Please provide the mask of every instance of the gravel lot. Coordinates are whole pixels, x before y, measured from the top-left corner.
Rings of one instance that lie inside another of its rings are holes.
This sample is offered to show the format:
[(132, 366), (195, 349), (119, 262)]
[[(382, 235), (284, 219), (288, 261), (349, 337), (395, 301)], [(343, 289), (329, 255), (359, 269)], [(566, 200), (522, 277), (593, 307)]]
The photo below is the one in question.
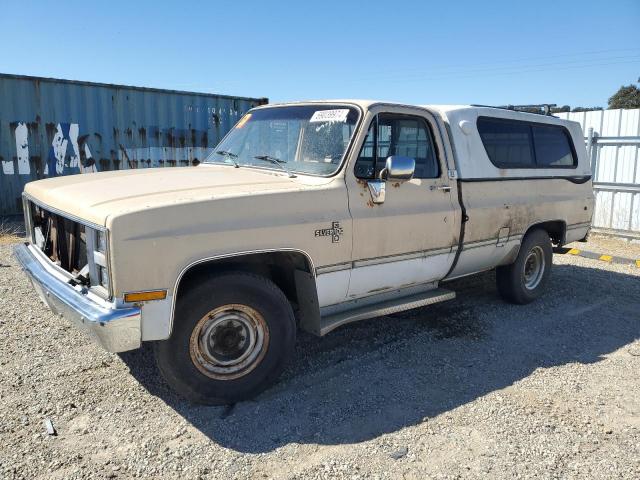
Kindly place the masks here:
[[(459, 294), (455, 301), (344, 327), (321, 339), (300, 334), (295, 365), (288, 369), (279, 384), (255, 400), (230, 407), (193, 407), (170, 392), (157, 374), (149, 348), (120, 355), (106, 353), (45, 309), (10, 255), (11, 244), (5, 240), (0, 247), (0, 478), (247, 478), (544, 478), (640, 478), (640, 268), (556, 254), (551, 288), (546, 297), (530, 306), (508, 306), (498, 298), (491, 273), (448, 284)], [(49, 418), (58, 435), (48, 435), (42, 421)], [(598, 250), (597, 246), (580, 244), (586, 250)]]

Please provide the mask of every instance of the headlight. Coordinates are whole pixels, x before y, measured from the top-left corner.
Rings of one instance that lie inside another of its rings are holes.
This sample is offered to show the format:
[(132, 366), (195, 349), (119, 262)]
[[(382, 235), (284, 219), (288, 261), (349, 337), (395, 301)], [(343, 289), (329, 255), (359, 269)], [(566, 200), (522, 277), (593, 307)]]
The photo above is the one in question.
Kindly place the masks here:
[(98, 266), (99, 275), (99, 279), (100, 285), (109, 290), (109, 277), (108, 273), (107, 268), (106, 268), (102, 266)]
[(107, 245), (106, 232), (104, 231), (97, 231), (96, 234), (96, 248), (98, 252), (102, 253), (106, 253)]
[(107, 230), (93, 230), (88, 238), (90, 239), (90, 251), (92, 251), (92, 255), (90, 257), (90, 267), (91, 285), (102, 286), (108, 291), (110, 290), (109, 274), (107, 260)]

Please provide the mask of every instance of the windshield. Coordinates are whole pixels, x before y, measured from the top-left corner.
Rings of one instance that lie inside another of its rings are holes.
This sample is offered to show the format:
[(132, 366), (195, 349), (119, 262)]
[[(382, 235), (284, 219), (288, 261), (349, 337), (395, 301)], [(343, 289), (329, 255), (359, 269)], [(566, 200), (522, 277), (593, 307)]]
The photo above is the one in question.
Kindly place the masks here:
[(206, 159), (204, 163), (223, 163), (238, 166), (256, 166), (289, 172), (324, 176), (333, 174), (338, 169), (355, 129), (358, 118), (358, 111), (352, 107), (322, 104), (312, 105), (264, 108), (258, 109), (245, 115)]

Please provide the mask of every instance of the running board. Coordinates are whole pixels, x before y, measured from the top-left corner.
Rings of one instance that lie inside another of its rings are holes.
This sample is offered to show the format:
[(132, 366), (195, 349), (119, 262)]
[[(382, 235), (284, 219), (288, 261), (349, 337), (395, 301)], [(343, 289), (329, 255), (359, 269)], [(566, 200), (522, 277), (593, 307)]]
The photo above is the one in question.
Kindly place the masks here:
[(436, 288), (424, 292), (403, 297), (389, 300), (374, 304), (360, 307), (347, 311), (338, 313), (321, 318), (320, 336), (324, 335), (338, 327), (348, 323), (370, 318), (387, 315), (411, 309), (454, 299), (456, 295), (455, 292), (441, 288)]

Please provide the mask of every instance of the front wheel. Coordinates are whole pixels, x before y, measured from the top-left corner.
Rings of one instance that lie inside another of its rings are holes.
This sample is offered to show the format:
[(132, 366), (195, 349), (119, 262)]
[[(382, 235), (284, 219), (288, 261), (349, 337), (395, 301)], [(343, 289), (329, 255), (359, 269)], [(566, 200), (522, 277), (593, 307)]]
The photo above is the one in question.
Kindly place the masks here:
[(208, 404), (228, 404), (251, 398), (270, 386), (281, 372), (294, 349), (296, 332), (296, 324), (290, 304), (281, 290), (269, 279), (254, 274), (237, 272), (221, 274), (193, 286), (178, 299), (172, 335), (168, 340), (156, 342), (154, 347), (157, 364), (162, 375), (172, 388), (193, 402)]
[(518, 304), (528, 304), (542, 295), (550, 278), (552, 262), (552, 249), (549, 236), (544, 230), (536, 229), (526, 234), (522, 242), (519, 253), (514, 263), (505, 266), (501, 266), (496, 269), (497, 288), (501, 296), (508, 302)]

